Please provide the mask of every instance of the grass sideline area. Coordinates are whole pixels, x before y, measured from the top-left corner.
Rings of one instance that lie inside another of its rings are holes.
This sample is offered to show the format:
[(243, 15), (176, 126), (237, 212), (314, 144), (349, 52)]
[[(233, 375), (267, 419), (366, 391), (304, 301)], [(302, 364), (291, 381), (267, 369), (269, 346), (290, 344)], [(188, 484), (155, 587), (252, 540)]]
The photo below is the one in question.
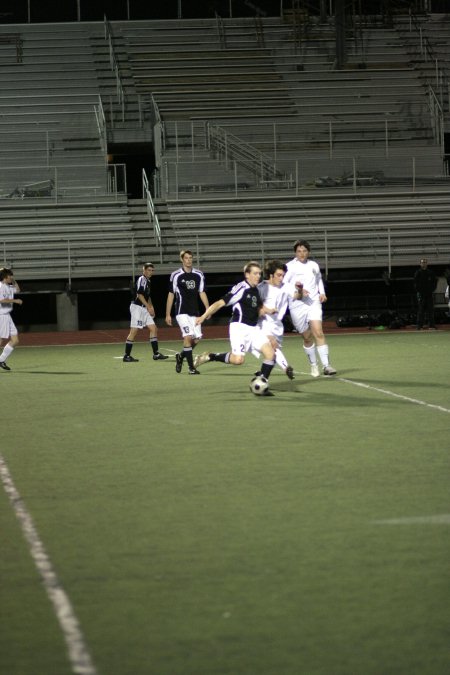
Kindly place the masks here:
[[(174, 360), (153, 363), (148, 345), (138, 343), (132, 351), (140, 363), (123, 364), (121, 344), (19, 347), (10, 358), (11, 373), (0, 372), (3, 389), (1, 455), (63, 587), (69, 597), (98, 675), (443, 675), (448, 673), (450, 520), (448, 476), (449, 461), (450, 389), (449, 331), (329, 335), (331, 359), (338, 377), (311, 379), (298, 336), (287, 336), (284, 349), (297, 374), (292, 383), (277, 369), (270, 378), (274, 398), (253, 397), (247, 386), (258, 363), (251, 355), (241, 368), (211, 362), (201, 367), (201, 376), (174, 373)], [(70, 662), (62, 633), (6, 490), (0, 490), (0, 575), (2, 580), (0, 602), (0, 672), (10, 675), (68, 675), (78, 670)], [(226, 350), (227, 340), (205, 340), (200, 349)], [(161, 342), (162, 350), (173, 356), (180, 341)]]

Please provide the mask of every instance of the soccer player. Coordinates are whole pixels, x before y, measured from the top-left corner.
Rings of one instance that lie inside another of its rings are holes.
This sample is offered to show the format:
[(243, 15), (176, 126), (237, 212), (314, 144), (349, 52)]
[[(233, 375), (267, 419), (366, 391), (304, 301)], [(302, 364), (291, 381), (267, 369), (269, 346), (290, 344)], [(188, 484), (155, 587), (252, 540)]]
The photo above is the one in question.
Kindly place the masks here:
[(202, 337), (201, 327), (195, 323), (199, 313), (199, 296), (206, 310), (209, 306), (209, 301), (205, 289), (205, 279), (203, 274), (200, 270), (193, 267), (193, 253), (189, 250), (182, 250), (180, 253), (181, 267), (173, 272), (170, 277), (170, 286), (166, 306), (166, 322), (170, 327), (172, 323), (171, 311), (175, 302), (175, 318), (180, 328), (183, 340), (183, 350), (176, 354), (176, 372), (181, 373), (184, 359), (188, 362), (189, 374), (194, 375), (201, 373), (194, 367), (193, 356), (193, 349)]
[(297, 240), (294, 245), (295, 257), (287, 263), (288, 270), (285, 276), (285, 283), (293, 283), (297, 286), (303, 285), (303, 299), (290, 299), (289, 304), (290, 314), (294, 327), (303, 338), (303, 347), (311, 367), (311, 375), (317, 378), (320, 374), (316, 354), (316, 347), (323, 369), (323, 374), (328, 376), (335, 375), (336, 371), (329, 362), (329, 350), (322, 328), (322, 305), (327, 299), (319, 266), (316, 261), (308, 260), (311, 248), (309, 242), (305, 240)]
[[(264, 268), (266, 280), (259, 283), (258, 290), (264, 306), (273, 309), (273, 313), (266, 313), (258, 319), (258, 327), (270, 340), (275, 350), (275, 356), (276, 364), (285, 372), (289, 379), (294, 379), (294, 370), (288, 363), (281, 349), (284, 332), (283, 319), (287, 310), (289, 299), (301, 299), (303, 294), (302, 289), (298, 290), (292, 285), (283, 283), (287, 269), (286, 264), (279, 260), (268, 260)], [(258, 356), (258, 352), (254, 352), (254, 356)]]
[(154, 321), (155, 313), (150, 294), (151, 278), (154, 271), (154, 266), (151, 262), (143, 264), (142, 273), (139, 277), (135, 285), (135, 297), (130, 306), (131, 321), (130, 324), (130, 331), (127, 337), (125, 347), (125, 354), (123, 357), (123, 362), (138, 362), (139, 360), (134, 358), (131, 353), (137, 332), (147, 327), (149, 331), (149, 340), (153, 353), (153, 360), (164, 360), (169, 358), (159, 352), (157, 333), (157, 328)]
[(0, 339), (1, 343), (7, 341), (0, 355), (0, 368), (6, 371), (12, 370), (5, 362), (19, 342), (18, 333), (17, 329), (11, 317), (11, 313), (13, 308), (13, 304), (22, 305), (22, 299), (14, 297), (15, 293), (20, 293), (20, 287), (14, 279), (13, 270), (6, 268), (0, 268)]
[[(214, 303), (207, 309), (203, 315), (197, 318), (196, 323), (200, 324), (226, 305), (232, 307), (232, 315), (229, 327), (229, 335), (231, 351), (224, 353), (204, 353), (196, 358), (195, 365), (197, 367), (208, 361), (217, 361), (229, 364), (240, 365), (244, 364), (246, 352), (255, 350), (263, 356), (261, 374), (268, 379), (275, 363), (274, 349), (268, 337), (257, 326), (259, 317), (267, 311), (272, 311), (264, 308), (258, 289), (258, 285), (261, 278), (261, 267), (256, 261), (249, 261), (244, 268), (244, 280), (233, 286), (225, 296)], [(273, 396), (272, 392), (267, 390), (265, 395)]]

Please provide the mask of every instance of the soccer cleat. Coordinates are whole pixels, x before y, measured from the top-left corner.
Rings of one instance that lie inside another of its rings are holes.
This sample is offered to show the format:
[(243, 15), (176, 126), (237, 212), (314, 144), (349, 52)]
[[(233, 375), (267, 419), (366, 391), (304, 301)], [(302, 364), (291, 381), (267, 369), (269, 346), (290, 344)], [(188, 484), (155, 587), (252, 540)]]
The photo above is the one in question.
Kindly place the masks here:
[(169, 358), (167, 355), (164, 355), (158, 352), (155, 354), (153, 354), (153, 360), (165, 360)]
[(195, 375), (200, 374), (200, 370), (199, 372), (196, 368), (191, 368), (193, 369), (189, 369), (189, 375)]
[(338, 372), (330, 365), (329, 365), (323, 368), (323, 374), (327, 376), (335, 375)]
[(291, 380), (295, 379), (293, 367), (288, 365), (285, 371), (286, 374), (289, 379)]
[(254, 376), (255, 377), (260, 377), (262, 376), (262, 372), (259, 370), (257, 371), (255, 371)]
[(123, 360), (123, 362), (138, 362), (139, 360), (134, 358), (133, 356), (129, 355), (124, 355)]
[(0, 368), (1, 368), (6, 371), (10, 371), (12, 369), (6, 364), (7, 363), (3, 361), (1, 362), (0, 363)]
[(316, 362), (315, 364), (311, 364), (311, 376), (316, 378), (320, 376), (319, 368)]
[(183, 362), (183, 361), (182, 357), (180, 353), (176, 353), (175, 357), (176, 361), (176, 364), (175, 369), (177, 373), (181, 373)]
[(209, 353), (207, 352), (202, 353), (202, 354), (195, 356), (194, 361), (194, 367), (197, 368), (203, 364), (209, 361), (210, 361)]
[(262, 395), (262, 396), (271, 397), (275, 396), (273, 392), (269, 389), (266, 389)]

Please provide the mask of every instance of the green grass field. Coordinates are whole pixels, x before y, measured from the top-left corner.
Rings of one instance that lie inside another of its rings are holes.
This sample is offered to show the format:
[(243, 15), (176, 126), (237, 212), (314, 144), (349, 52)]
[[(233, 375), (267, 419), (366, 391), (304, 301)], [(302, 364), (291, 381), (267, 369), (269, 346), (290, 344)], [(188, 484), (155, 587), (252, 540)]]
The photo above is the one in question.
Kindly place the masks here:
[[(122, 345), (18, 348), (10, 358), (11, 373), (0, 372), (2, 397), (1, 456), (72, 606), (97, 674), (105, 675), (448, 675), (450, 662), (449, 559), (450, 332), (329, 336), (329, 345), (338, 377), (311, 379), (298, 337), (286, 338), (285, 351), (298, 374), (292, 383), (277, 369), (270, 378), (274, 398), (253, 397), (247, 386), (257, 363), (251, 355), (241, 368), (215, 363), (204, 364), (201, 376), (176, 375), (173, 360), (153, 362), (146, 344), (136, 345), (133, 353), (141, 362), (129, 365), (121, 362)], [(85, 670), (71, 663), (60, 625), (35, 565), (7, 490), (0, 489), (0, 675), (64, 675)], [(206, 341), (202, 347), (219, 351), (229, 347), (226, 341)], [(164, 349), (176, 350), (180, 342), (162, 343)]]

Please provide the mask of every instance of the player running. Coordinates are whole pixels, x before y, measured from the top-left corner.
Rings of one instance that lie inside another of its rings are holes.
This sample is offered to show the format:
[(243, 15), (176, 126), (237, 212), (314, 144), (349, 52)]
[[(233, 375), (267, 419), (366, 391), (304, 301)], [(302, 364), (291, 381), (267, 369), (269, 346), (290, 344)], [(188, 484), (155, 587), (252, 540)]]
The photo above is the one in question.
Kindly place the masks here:
[(6, 371), (12, 370), (5, 362), (19, 342), (18, 331), (10, 315), (13, 308), (13, 304), (22, 305), (22, 300), (13, 296), (21, 291), (14, 278), (13, 271), (7, 268), (0, 268), (0, 342), (7, 341), (0, 355), (0, 368)]
[(290, 299), (289, 304), (290, 314), (294, 327), (303, 338), (303, 347), (311, 366), (311, 374), (314, 378), (319, 376), (319, 368), (317, 363), (316, 348), (323, 366), (323, 374), (328, 376), (335, 375), (336, 371), (329, 362), (329, 351), (322, 328), (322, 305), (327, 299), (319, 266), (315, 261), (309, 260), (310, 244), (305, 240), (297, 240), (294, 245), (295, 258), (287, 263), (288, 270), (285, 276), (285, 283), (292, 283), (303, 286), (303, 300)]
[[(283, 284), (287, 268), (286, 264), (279, 260), (268, 260), (265, 265), (265, 273), (266, 279), (258, 285), (258, 290), (264, 306), (273, 310), (273, 313), (267, 313), (260, 317), (258, 321), (259, 330), (269, 339), (275, 351), (276, 364), (284, 371), (289, 379), (294, 379), (294, 370), (288, 363), (286, 358), (281, 349), (284, 333), (283, 319), (287, 310), (289, 299), (301, 299), (303, 294), (302, 289), (298, 290), (292, 284)], [(259, 352), (253, 352), (255, 356), (259, 356)], [(261, 374), (259, 370), (255, 375)]]
[[(259, 328), (257, 324), (261, 315), (268, 311), (263, 305), (258, 289), (258, 285), (261, 278), (261, 266), (256, 261), (249, 261), (244, 268), (244, 280), (233, 286), (225, 296), (211, 305), (202, 316), (197, 318), (196, 323), (200, 324), (225, 306), (232, 307), (232, 315), (229, 327), (229, 336), (231, 351), (223, 353), (210, 353), (206, 352), (196, 357), (195, 366), (197, 367), (209, 361), (219, 361), (227, 364), (240, 365), (244, 363), (246, 353), (254, 350), (262, 354), (263, 358), (261, 373), (264, 378), (268, 379), (275, 363), (275, 353), (268, 337)], [(273, 396), (272, 392), (267, 389), (264, 395)]]

